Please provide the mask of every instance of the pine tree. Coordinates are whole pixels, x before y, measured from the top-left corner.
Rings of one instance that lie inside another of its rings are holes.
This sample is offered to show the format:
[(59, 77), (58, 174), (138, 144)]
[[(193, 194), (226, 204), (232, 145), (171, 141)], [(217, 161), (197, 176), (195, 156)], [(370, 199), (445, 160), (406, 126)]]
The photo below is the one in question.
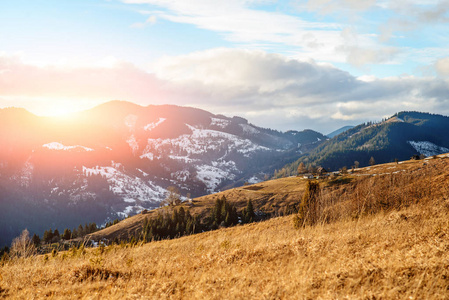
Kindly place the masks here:
[(248, 200), (246, 208), (244, 211), (245, 215), (244, 214), (245, 223), (250, 223), (255, 221), (255, 215), (253, 206), (251, 200)]
[(96, 223), (90, 223), (89, 226), (89, 233), (93, 233), (93, 232), (97, 231), (97, 227)]
[(41, 241), (39, 235), (35, 234), (34, 234), (32, 238), (32, 240), (33, 244), (37, 247), (39, 246)]
[(85, 232), (82, 225), (80, 224), (78, 227), (77, 233), (78, 231), (78, 237), (81, 237), (85, 235)]
[(45, 231), (44, 234), (43, 238), (45, 242), (46, 243), (50, 243), (52, 240), (53, 236), (53, 232), (51, 228), (50, 229), (49, 231)]
[(64, 240), (68, 240), (71, 239), (72, 235), (71, 231), (69, 231), (71, 230), (66, 228), (63, 233), (62, 237)]
[(59, 229), (55, 229), (54, 234), (53, 232), (53, 236), (51, 240), (53, 242), (59, 242), (60, 238), (60, 234), (58, 230)]

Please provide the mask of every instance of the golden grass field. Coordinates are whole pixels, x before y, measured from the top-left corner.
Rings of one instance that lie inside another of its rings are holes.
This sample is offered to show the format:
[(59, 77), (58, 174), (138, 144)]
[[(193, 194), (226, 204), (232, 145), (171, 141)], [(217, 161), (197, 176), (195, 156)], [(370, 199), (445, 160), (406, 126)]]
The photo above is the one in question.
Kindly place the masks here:
[[(116, 245), (100, 249), (73, 250), (52, 255), (14, 259), (0, 267), (0, 297), (30, 299), (36, 298), (127, 299), (154, 298), (193, 299), (449, 299), (449, 198), (448, 189), (449, 167), (445, 158), (425, 161), (385, 165), (355, 172), (353, 184), (328, 188), (322, 199), (326, 203), (321, 212), (325, 217), (317, 225), (294, 229), (292, 216), (274, 218), (268, 221), (218, 230), (176, 239), (134, 246)], [(380, 172), (395, 167), (405, 171), (382, 176)], [(370, 172), (376, 172), (377, 176), (364, 176)]]

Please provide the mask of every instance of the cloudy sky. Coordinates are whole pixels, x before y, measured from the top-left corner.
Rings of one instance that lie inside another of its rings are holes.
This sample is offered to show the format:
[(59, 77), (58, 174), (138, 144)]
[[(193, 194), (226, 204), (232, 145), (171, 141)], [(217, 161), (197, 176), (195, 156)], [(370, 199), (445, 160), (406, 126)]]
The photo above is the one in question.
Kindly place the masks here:
[(255, 125), (283, 130), (311, 128), (326, 133), (343, 126), (378, 120), (402, 110), (417, 110), (449, 115), (449, 1), (427, 0), (218, 0), (0, 0), (0, 107), (23, 107), (38, 115), (52, 115), (87, 109), (113, 99), (127, 100), (141, 105), (170, 103), (197, 107), (230, 116), (238, 115), (246, 118)]

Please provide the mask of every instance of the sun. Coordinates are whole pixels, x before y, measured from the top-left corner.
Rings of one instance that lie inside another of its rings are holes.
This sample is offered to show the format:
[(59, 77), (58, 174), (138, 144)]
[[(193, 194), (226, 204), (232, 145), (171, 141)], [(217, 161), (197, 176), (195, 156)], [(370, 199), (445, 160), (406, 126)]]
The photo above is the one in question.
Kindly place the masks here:
[(42, 105), (32, 108), (32, 112), (39, 116), (45, 117), (60, 118), (64, 119), (72, 117), (76, 112), (80, 111), (80, 108), (73, 103), (67, 101), (61, 102), (56, 101), (52, 101), (47, 103), (41, 103)]
[(63, 106), (56, 105), (52, 106), (51, 106), (46, 109), (45, 115), (49, 117), (68, 117), (74, 114), (75, 112), (76, 111), (72, 108), (67, 106)]

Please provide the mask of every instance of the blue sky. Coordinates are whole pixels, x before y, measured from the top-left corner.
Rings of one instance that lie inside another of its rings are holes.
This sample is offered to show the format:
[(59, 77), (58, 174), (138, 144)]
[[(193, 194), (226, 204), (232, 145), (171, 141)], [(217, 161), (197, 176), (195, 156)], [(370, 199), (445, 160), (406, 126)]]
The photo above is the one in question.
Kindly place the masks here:
[(228, 115), (240, 115), (257, 125), (283, 130), (311, 128), (327, 133), (340, 126), (380, 119), (402, 110), (417, 110), (448, 114), (449, 76), (449, 1), (427, 0), (292, 0), (286, 1), (264, 0), (229, 0), (225, 1), (203, 0), (45, 0), (0, 0), (0, 107), (19, 106), (41, 115), (50, 115), (86, 109), (113, 99), (128, 100), (142, 105), (167, 103), (193, 106)]

